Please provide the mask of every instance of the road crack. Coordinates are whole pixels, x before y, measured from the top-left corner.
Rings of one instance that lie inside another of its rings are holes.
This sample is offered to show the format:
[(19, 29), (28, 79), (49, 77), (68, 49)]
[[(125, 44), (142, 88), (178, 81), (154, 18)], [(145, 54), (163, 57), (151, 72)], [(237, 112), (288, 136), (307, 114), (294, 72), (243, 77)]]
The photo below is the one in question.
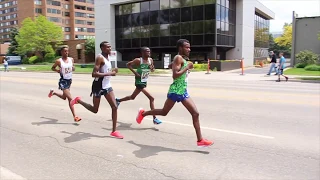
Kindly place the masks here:
[(74, 148), (62, 145), (57, 138), (50, 136), (41, 136), (34, 134), (23, 132), (13, 129), (6, 127), (0, 126), (2, 128), (18, 133), (31, 136), (34, 136), (38, 138), (49, 138), (55, 140), (60, 147), (71, 150), (75, 151), (81, 154), (93, 157), (104, 160), (105, 161), (115, 163), (119, 163), (123, 165), (130, 165), (135, 167), (139, 169), (150, 170), (152, 170), (158, 173), (159, 174), (163, 175), (165, 177), (173, 179), (178, 179), (178, 178), (168, 175), (154, 168), (147, 168), (139, 166), (133, 163), (117, 161), (113, 161), (103, 157), (87, 153), (86, 153)]

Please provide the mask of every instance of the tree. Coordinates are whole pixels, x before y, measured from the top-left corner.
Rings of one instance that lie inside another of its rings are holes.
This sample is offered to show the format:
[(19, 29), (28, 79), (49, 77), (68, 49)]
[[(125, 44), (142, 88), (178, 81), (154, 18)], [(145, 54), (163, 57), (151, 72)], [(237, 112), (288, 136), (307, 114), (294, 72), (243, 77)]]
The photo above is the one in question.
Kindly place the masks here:
[(291, 52), (289, 48), (286, 46), (282, 46), (274, 42), (274, 39), (272, 34), (269, 34), (269, 50), (273, 51), (276, 55), (279, 55), (280, 52), (283, 52), (285, 57), (289, 57), (291, 56)]
[(87, 55), (91, 54), (95, 54), (95, 40), (94, 38), (91, 38), (87, 39), (84, 45), (85, 47), (85, 54)]
[(318, 38), (320, 41), (320, 30), (318, 34)]
[(291, 49), (292, 39), (292, 25), (290, 24), (285, 24), (283, 28), (284, 32), (283, 32), (282, 36), (279, 37), (275, 39), (275, 41), (278, 45), (286, 47), (288, 47), (288, 49)]
[(11, 28), (10, 37), (11, 41), (10, 42), (9, 48), (7, 54), (9, 56), (14, 56), (18, 55), (16, 51), (17, 51), (18, 45), (18, 41), (17, 43), (16, 37), (19, 33), (18, 29), (15, 27), (13, 28)]
[(63, 33), (61, 27), (60, 27), (46, 19), (46, 17), (41, 15), (35, 18), (34, 21), (30, 18), (26, 18), (22, 23), (22, 27), (20, 28), (19, 33), (16, 38), (18, 43), (17, 54), (23, 55), (29, 52), (33, 52), (41, 58), (44, 57), (45, 53), (50, 53), (54, 52), (52, 47), (52, 43), (56, 44), (60, 44), (63, 39)]

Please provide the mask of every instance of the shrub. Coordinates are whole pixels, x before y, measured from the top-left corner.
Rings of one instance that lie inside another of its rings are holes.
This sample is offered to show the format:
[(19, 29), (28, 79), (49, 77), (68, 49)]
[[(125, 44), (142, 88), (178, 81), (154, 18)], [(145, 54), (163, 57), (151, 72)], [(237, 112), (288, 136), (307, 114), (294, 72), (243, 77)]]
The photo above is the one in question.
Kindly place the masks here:
[(47, 53), (44, 58), (44, 61), (47, 62), (51, 63), (54, 62), (55, 58), (55, 54), (53, 53)]
[(29, 64), (29, 58), (26, 56), (24, 56), (22, 60), (22, 64)]
[(306, 71), (320, 71), (320, 66), (318, 65), (309, 65), (304, 68)]
[(33, 57), (30, 57), (28, 61), (30, 65), (31, 64), (34, 64), (38, 62), (39, 60), (40, 59), (36, 56), (31, 56)]
[(297, 54), (296, 53), (297, 62), (300, 63), (309, 65), (314, 64), (320, 63), (319, 62), (319, 56), (311, 51), (307, 50), (303, 51), (302, 51)]
[(193, 65), (195, 70), (207, 70), (208, 64), (195, 64)]
[(307, 64), (299, 63), (294, 66), (296, 68), (304, 68), (308, 65)]

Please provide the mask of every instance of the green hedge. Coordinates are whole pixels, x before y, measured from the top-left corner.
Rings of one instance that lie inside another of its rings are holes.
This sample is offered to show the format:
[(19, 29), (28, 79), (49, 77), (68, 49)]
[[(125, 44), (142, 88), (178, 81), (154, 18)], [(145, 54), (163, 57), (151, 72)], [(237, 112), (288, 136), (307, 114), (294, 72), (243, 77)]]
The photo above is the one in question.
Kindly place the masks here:
[(309, 65), (304, 68), (306, 71), (320, 71), (320, 66), (318, 65), (314, 65), (316, 64), (312, 65)]

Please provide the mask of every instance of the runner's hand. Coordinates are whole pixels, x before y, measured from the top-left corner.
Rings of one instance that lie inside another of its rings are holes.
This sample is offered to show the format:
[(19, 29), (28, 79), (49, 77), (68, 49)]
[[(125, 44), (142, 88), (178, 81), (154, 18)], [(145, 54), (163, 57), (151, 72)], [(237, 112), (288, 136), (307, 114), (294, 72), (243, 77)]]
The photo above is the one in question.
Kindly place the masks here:
[(114, 68), (113, 71), (114, 72), (118, 73), (118, 68)]
[(154, 65), (149, 65), (151, 72), (154, 72)]
[(187, 68), (189, 69), (193, 69), (193, 63), (191, 61), (189, 64), (188, 62)]

